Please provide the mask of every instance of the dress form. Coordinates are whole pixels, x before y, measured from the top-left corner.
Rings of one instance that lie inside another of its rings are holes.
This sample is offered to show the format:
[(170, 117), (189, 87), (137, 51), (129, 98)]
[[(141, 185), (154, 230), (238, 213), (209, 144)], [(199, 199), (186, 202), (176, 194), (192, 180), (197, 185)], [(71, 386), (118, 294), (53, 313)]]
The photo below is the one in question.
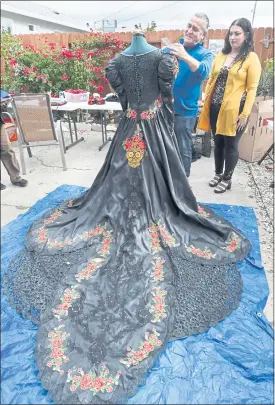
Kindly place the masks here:
[(131, 56), (133, 56), (145, 54), (157, 49), (157, 48), (149, 44), (148, 43), (143, 33), (135, 33), (133, 36), (131, 46), (126, 49), (122, 52), (122, 55)]

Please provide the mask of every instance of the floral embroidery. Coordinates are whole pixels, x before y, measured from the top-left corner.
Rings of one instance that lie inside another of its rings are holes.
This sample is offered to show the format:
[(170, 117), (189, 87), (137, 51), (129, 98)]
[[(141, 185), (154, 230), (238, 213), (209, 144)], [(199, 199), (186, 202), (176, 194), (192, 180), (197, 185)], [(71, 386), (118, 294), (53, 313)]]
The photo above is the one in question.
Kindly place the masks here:
[(78, 375), (73, 375), (73, 371), (71, 370), (68, 371), (68, 375), (67, 382), (71, 383), (70, 387), (70, 391), (74, 392), (79, 388), (82, 390), (90, 390), (95, 395), (99, 392), (105, 392), (112, 393), (114, 385), (118, 385), (118, 381), (120, 377), (121, 372), (117, 370), (117, 374), (114, 377), (110, 376), (110, 371), (104, 364), (97, 376), (94, 372), (90, 372), (86, 374), (84, 372), (80, 367), (77, 371)]
[(198, 213), (203, 216), (205, 217), (209, 217), (210, 215), (210, 213), (206, 212), (202, 206), (198, 206)]
[(174, 247), (176, 244), (175, 238), (167, 232), (167, 231), (164, 225), (159, 222), (158, 226), (159, 228), (160, 233), (165, 243), (168, 247)]
[(101, 243), (102, 245), (98, 252), (100, 254), (103, 256), (105, 256), (110, 253), (110, 245), (112, 241), (111, 235), (112, 233), (111, 229), (110, 231), (105, 231), (105, 229), (102, 233), (102, 234), (104, 238)]
[(150, 242), (151, 248), (153, 252), (156, 252), (162, 250), (160, 243), (160, 241), (159, 234), (160, 234), (165, 244), (169, 247), (174, 247), (176, 244), (175, 238), (166, 231), (165, 225), (161, 224), (160, 220), (157, 224), (153, 223), (151, 225), (149, 228)]
[(185, 247), (187, 251), (187, 252), (191, 253), (194, 255), (196, 255), (202, 258), (208, 259), (208, 260), (216, 257), (217, 255), (217, 254), (210, 251), (210, 249), (206, 248), (203, 250), (199, 248), (195, 248), (193, 245), (187, 246), (185, 243)]
[(69, 361), (68, 357), (64, 355), (66, 348), (64, 345), (64, 341), (70, 336), (70, 334), (66, 332), (61, 331), (59, 330), (65, 326), (66, 325), (61, 324), (52, 331), (48, 333), (49, 340), (50, 342), (49, 347), (51, 350), (50, 357), (50, 361), (48, 361), (47, 366), (53, 369), (53, 371), (57, 371), (62, 375), (64, 374), (64, 370), (61, 370), (61, 365), (62, 367), (63, 362), (65, 363)]
[(129, 118), (134, 119), (137, 117), (137, 113), (134, 109), (133, 111), (130, 107), (127, 109), (127, 114), (125, 115)]
[(149, 312), (153, 314), (155, 318), (151, 321), (154, 323), (159, 322), (167, 317), (166, 311), (165, 296), (167, 295), (167, 291), (163, 290), (159, 287), (153, 287), (152, 292), (153, 298), (152, 302), (149, 306)]
[(102, 225), (98, 226), (94, 229), (83, 232), (80, 236), (79, 234), (72, 238), (66, 238), (62, 241), (58, 241), (48, 238), (47, 235), (48, 229), (45, 228), (46, 225), (55, 221), (58, 217), (62, 215), (62, 213), (60, 210), (56, 210), (51, 217), (45, 220), (42, 227), (38, 231), (38, 243), (43, 243), (41, 242), (47, 241), (47, 245), (51, 248), (56, 247), (58, 248), (66, 246), (71, 245), (79, 239), (86, 241), (91, 238), (95, 236), (102, 236), (104, 237), (101, 248), (100, 247), (99, 253), (104, 256), (109, 254), (109, 249), (112, 239), (110, 238), (112, 231), (106, 231), (107, 224)]
[[(156, 112), (156, 111), (160, 109), (162, 105), (162, 99), (160, 95), (155, 101), (154, 104), (153, 108), (148, 110), (142, 111), (140, 114), (140, 118), (143, 120), (149, 120), (155, 118)], [(129, 118), (134, 119), (136, 118), (138, 114), (136, 110), (134, 110), (129, 107), (127, 110), (126, 116)]]
[(240, 248), (241, 239), (240, 238), (234, 231), (229, 241), (225, 243), (229, 246), (227, 246), (221, 249), (223, 249), (230, 252), (234, 252), (235, 250)]
[(59, 209), (56, 209), (50, 217), (45, 219), (44, 222), (45, 226), (46, 225), (53, 222), (59, 217), (63, 214), (62, 213)]
[(135, 351), (130, 347), (127, 348), (127, 358), (125, 359), (121, 359), (120, 362), (128, 367), (134, 366), (139, 364), (142, 361), (148, 357), (151, 352), (162, 345), (162, 341), (158, 339), (159, 333), (155, 330), (157, 329), (153, 329), (151, 334), (150, 335), (147, 331), (145, 334), (145, 341), (140, 343), (139, 348), (140, 349)]
[(79, 293), (76, 290), (77, 286), (73, 286), (70, 288), (65, 289), (63, 296), (60, 298), (61, 302), (57, 307), (52, 310), (55, 315), (54, 316), (59, 319), (63, 317), (68, 315), (68, 310), (72, 305), (73, 300), (74, 300), (80, 297)]
[(163, 268), (164, 268), (163, 263), (164, 265), (165, 261), (164, 259), (160, 257), (156, 257), (152, 262), (153, 266), (153, 272), (151, 276), (154, 279), (151, 281), (155, 282), (160, 281), (164, 281)]
[(143, 138), (143, 134), (138, 127), (133, 137), (132, 138), (128, 138), (124, 141), (122, 145), (123, 147), (126, 151), (126, 157), (128, 161), (129, 166), (133, 168), (136, 168), (140, 166), (140, 163), (147, 149), (146, 144)]
[(46, 218), (43, 223), (43, 225), (42, 227), (38, 229), (38, 242), (42, 242), (46, 240), (47, 240), (47, 231), (45, 228), (46, 225), (52, 223), (59, 217), (63, 214), (62, 213), (59, 209), (56, 209), (49, 218)]
[(83, 280), (89, 280), (93, 275), (99, 266), (100, 262), (102, 262), (104, 259), (97, 258), (90, 261), (83, 270), (76, 274), (75, 277), (78, 282), (80, 282)]
[(153, 223), (149, 228), (150, 241), (151, 249), (154, 253), (155, 252), (162, 250), (160, 243), (159, 235), (158, 230), (158, 225), (157, 225)]
[(73, 200), (69, 200), (67, 204), (68, 207), (72, 207), (73, 205)]

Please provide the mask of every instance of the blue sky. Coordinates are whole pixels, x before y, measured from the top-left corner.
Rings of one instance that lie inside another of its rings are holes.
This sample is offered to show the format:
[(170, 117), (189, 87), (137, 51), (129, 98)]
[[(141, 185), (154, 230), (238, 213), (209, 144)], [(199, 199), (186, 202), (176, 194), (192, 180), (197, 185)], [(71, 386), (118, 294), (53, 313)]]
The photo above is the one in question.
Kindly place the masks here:
[[(227, 28), (235, 18), (245, 17), (251, 20), (255, 1), (34, 1), (34, 3), (38, 3), (73, 17), (80, 23), (89, 23), (91, 27), (98, 27), (101, 23), (101, 19), (117, 19), (118, 23), (118, 30), (132, 30), (135, 24), (140, 22), (144, 28), (152, 20), (156, 22), (158, 29), (180, 29), (184, 27), (192, 14), (198, 11), (204, 12), (209, 16), (211, 28)], [(254, 23), (255, 27), (266, 26), (273, 26), (273, 0), (269, 1), (257, 1), (256, 13)]]

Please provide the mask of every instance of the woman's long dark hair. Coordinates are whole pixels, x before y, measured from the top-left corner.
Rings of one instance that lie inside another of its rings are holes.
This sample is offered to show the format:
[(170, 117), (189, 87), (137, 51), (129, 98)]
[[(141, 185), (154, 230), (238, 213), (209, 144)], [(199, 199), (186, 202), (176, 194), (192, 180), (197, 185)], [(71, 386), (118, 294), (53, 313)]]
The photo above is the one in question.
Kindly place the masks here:
[(227, 54), (231, 52), (232, 48), (230, 44), (229, 39), (230, 31), (231, 27), (235, 25), (241, 27), (244, 32), (247, 36), (247, 37), (242, 46), (234, 62), (235, 63), (239, 61), (242, 61), (239, 70), (250, 52), (254, 51), (254, 42), (253, 38), (254, 34), (253, 31), (252, 26), (249, 20), (245, 18), (241, 18), (232, 22), (228, 31), (225, 38), (224, 48), (222, 49), (222, 53)]

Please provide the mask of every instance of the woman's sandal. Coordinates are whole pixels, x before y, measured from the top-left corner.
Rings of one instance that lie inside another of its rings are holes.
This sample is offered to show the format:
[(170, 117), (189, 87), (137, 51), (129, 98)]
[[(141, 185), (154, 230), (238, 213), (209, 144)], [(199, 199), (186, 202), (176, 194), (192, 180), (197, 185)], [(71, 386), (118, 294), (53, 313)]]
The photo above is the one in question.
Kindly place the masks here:
[(213, 179), (209, 182), (209, 186), (212, 187), (216, 187), (222, 180), (222, 174), (218, 175), (219, 174), (216, 174)]
[(227, 190), (230, 190), (232, 185), (232, 184), (231, 180), (222, 180), (217, 186), (214, 190), (215, 193), (223, 193)]

